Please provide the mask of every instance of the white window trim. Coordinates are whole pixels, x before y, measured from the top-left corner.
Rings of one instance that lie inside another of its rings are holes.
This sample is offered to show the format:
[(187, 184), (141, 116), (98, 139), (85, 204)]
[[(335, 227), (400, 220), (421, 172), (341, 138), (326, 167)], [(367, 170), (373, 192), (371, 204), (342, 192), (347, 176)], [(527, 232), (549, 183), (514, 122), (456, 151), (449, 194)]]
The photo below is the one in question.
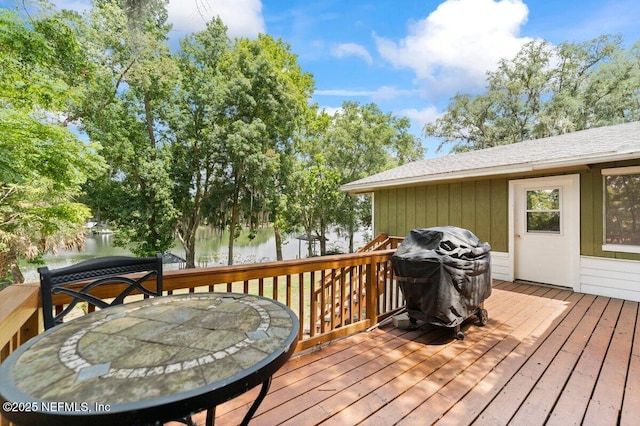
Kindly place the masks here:
[(616, 252), (633, 253), (640, 254), (640, 246), (634, 245), (609, 244), (602, 244), (602, 250), (605, 251)]
[[(602, 201), (603, 205), (603, 234), (602, 236), (604, 241), (606, 237), (606, 197), (603, 195), (606, 190), (606, 184), (605, 177), (610, 176), (616, 176), (636, 174), (640, 174), (640, 166), (630, 166), (628, 167), (623, 167), (602, 169), (601, 173), (602, 175), (602, 185), (603, 197)], [(640, 254), (640, 245), (633, 245), (611, 244), (603, 243), (602, 248), (603, 251), (615, 252), (632, 253)]]
[[(547, 187), (535, 187), (524, 189), (525, 195), (525, 206), (524, 210), (525, 214), (538, 212), (543, 213), (558, 212), (560, 219), (560, 227), (559, 231), (533, 231), (528, 229), (528, 221), (526, 217), (524, 218), (525, 230), (524, 230), (526, 234), (535, 235), (540, 235), (542, 234), (550, 236), (564, 236), (563, 221), (563, 204), (562, 206), (563, 194), (562, 187), (558, 186), (549, 186)], [(526, 196), (529, 191), (543, 191), (546, 190), (558, 190), (559, 198), (559, 208), (546, 210), (530, 209), (527, 208), (527, 201)]]

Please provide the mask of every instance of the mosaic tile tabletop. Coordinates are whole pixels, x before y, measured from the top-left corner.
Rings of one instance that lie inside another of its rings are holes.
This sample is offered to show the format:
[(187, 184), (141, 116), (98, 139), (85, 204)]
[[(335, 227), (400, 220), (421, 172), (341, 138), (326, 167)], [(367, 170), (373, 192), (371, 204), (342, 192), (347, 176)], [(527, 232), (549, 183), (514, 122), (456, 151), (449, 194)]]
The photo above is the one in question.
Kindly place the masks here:
[(287, 351), (296, 340), (292, 315), (287, 308), (268, 299), (255, 296), (229, 293), (195, 293), (186, 295), (159, 297), (113, 307), (85, 316), (59, 327), (39, 340), (18, 358), (12, 372), (15, 386), (24, 393), (40, 400), (63, 401), (89, 401), (111, 405), (172, 395), (220, 383), (267, 360), (274, 353)]

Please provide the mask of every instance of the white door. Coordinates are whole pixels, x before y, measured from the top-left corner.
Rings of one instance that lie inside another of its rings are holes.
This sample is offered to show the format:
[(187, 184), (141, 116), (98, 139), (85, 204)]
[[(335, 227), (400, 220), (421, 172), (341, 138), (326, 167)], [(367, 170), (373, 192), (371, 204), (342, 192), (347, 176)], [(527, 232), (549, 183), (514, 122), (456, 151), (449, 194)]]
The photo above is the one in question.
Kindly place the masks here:
[(570, 175), (557, 177), (515, 180), (510, 182), (513, 204), (513, 211), (511, 215), (512, 245), (514, 252), (514, 277), (518, 279), (573, 288), (578, 291), (579, 233), (579, 175)]

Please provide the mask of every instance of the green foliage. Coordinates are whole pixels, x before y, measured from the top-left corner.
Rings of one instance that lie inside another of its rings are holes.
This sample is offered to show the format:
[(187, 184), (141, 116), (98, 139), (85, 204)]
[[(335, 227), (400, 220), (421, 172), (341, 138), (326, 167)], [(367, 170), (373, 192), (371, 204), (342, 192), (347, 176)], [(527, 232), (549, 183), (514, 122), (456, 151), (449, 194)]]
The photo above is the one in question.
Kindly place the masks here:
[(177, 82), (177, 68), (165, 42), (169, 28), (166, 22), (166, 1), (133, 2), (125, 1), (97, 1), (91, 13), (87, 33), (88, 42), (99, 59), (98, 83), (92, 87), (93, 99), (79, 106), (78, 116), (82, 118), (83, 127), (93, 141), (99, 141), (102, 146), (100, 153), (110, 165), (108, 172), (94, 178), (87, 186), (87, 191), (92, 197), (87, 199), (95, 210), (100, 207), (101, 220), (111, 221), (116, 229), (116, 244), (129, 247), (135, 254), (142, 256), (167, 251), (173, 245), (175, 224), (178, 214), (172, 198), (173, 182), (170, 175), (171, 153), (163, 132), (167, 122), (163, 119), (163, 109)]
[(27, 21), (3, 8), (0, 12), (0, 278), (10, 273), (14, 282), (23, 280), (16, 261), (21, 257), (33, 259), (61, 247), (82, 245), (82, 226), (91, 212), (76, 201), (86, 177), (98, 171), (102, 165), (94, 151), (96, 147), (80, 140), (60, 118), (69, 112), (69, 104), (82, 98), (84, 81), (91, 78), (87, 70), (88, 61), (72, 26), (67, 24), (67, 14), (50, 15)]
[[(289, 152), (293, 135), (300, 125), (313, 85), (312, 77), (299, 68), (296, 55), (292, 54), (288, 44), (261, 34), (257, 40), (237, 39), (227, 57), (221, 61), (221, 72), (227, 77), (227, 89), (223, 102), (225, 114), (219, 127), (223, 141), (221, 156), (226, 162), (222, 177), (231, 199), (231, 213), (227, 224), (232, 231), (238, 226), (242, 200), (253, 200), (256, 195), (273, 209), (281, 205), (275, 202), (273, 197), (278, 197), (287, 177), (277, 172), (282, 152)], [(233, 260), (233, 239), (229, 240), (229, 262)]]
[[(217, 18), (208, 23), (205, 30), (186, 37), (176, 52), (169, 52), (166, 1), (94, 0), (92, 9), (83, 16), (69, 12), (49, 13), (36, 20), (25, 20), (4, 10), (0, 15), (0, 66), (0, 216), (0, 248), (15, 259), (18, 252), (36, 258), (44, 251), (79, 242), (77, 226), (90, 214), (80, 201), (92, 207), (94, 217), (116, 230), (116, 242), (143, 256), (169, 249), (177, 236), (186, 249), (188, 266), (195, 266), (195, 231), (203, 224), (230, 229), (229, 257), (232, 261), (234, 236), (248, 223), (252, 235), (258, 222), (271, 219), (277, 232), (291, 232), (303, 221), (308, 232), (325, 233), (329, 224), (340, 223), (352, 232), (368, 218), (367, 200), (350, 198), (338, 190), (341, 184), (423, 156), (419, 142), (408, 133), (409, 120), (382, 113), (376, 106), (345, 103), (342, 113), (332, 117), (307, 104), (315, 86), (311, 75), (302, 70), (288, 43), (262, 34), (256, 39), (228, 39), (224, 24)], [(80, 142), (71, 125), (88, 135), (91, 142)]]
[[(327, 158), (332, 167), (339, 171), (341, 177), (340, 184), (345, 184), (408, 162), (415, 161), (423, 158), (424, 153), (421, 141), (409, 133), (410, 122), (407, 118), (394, 116), (388, 113), (384, 113), (374, 104), (361, 105), (353, 102), (345, 102), (340, 112), (334, 116), (327, 140)], [(341, 202), (334, 205), (335, 223), (339, 225), (349, 237), (351, 251), (353, 251), (353, 235), (362, 226), (370, 226), (371, 203), (369, 197), (363, 196), (354, 197), (343, 193)]]
[[(345, 102), (340, 111), (332, 117), (314, 108), (310, 109), (307, 118), (306, 133), (302, 134), (297, 146), (301, 156), (302, 170), (312, 174), (299, 181), (300, 193), (318, 194), (323, 193), (322, 197), (315, 195), (302, 203), (304, 207), (308, 202), (313, 206), (318, 202), (318, 208), (310, 207), (302, 220), (306, 229), (313, 231), (322, 237), (326, 235), (329, 225), (338, 225), (350, 238), (350, 250), (353, 251), (353, 234), (362, 226), (370, 225), (370, 199), (366, 197), (353, 197), (340, 191), (341, 185), (396, 166), (411, 161), (423, 158), (423, 149), (419, 140), (412, 136), (408, 131), (410, 124), (408, 120), (384, 113), (374, 104), (361, 105), (355, 102)], [(321, 252), (325, 254), (326, 248), (321, 238)], [(296, 199), (304, 195), (297, 194)]]
[(526, 44), (512, 60), (501, 60), (497, 71), (488, 74), (486, 93), (475, 96), (459, 94), (452, 98), (445, 114), (433, 124), (424, 127), (425, 135), (443, 139), (439, 149), (450, 143), (454, 152), (481, 149), (498, 145), (545, 137), (588, 128), (640, 119), (640, 41), (628, 49), (624, 49), (620, 37), (605, 35), (584, 43), (565, 43), (555, 46), (543, 41), (534, 41)]

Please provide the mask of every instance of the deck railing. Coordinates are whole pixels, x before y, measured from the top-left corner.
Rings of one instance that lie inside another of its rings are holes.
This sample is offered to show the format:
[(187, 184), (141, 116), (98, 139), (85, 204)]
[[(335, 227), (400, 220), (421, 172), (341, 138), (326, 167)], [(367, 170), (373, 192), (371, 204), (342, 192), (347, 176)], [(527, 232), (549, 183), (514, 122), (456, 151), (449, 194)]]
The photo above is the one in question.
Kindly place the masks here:
[[(287, 261), (167, 271), (163, 274), (163, 286), (166, 294), (186, 292), (216, 291), (255, 294), (275, 299), (290, 307), (298, 316), (300, 323), (300, 336), (296, 351), (304, 350), (352, 333), (366, 329), (400, 308), (403, 301), (393, 276), (390, 260), (399, 239), (388, 238), (378, 241), (378, 249), (351, 254), (327, 256)], [(13, 284), (0, 292), (0, 362), (25, 341), (42, 331), (40, 292), (39, 283)], [(63, 295), (54, 297), (54, 304), (62, 306), (66, 301)], [(110, 294), (100, 294), (104, 298), (109, 298)]]

